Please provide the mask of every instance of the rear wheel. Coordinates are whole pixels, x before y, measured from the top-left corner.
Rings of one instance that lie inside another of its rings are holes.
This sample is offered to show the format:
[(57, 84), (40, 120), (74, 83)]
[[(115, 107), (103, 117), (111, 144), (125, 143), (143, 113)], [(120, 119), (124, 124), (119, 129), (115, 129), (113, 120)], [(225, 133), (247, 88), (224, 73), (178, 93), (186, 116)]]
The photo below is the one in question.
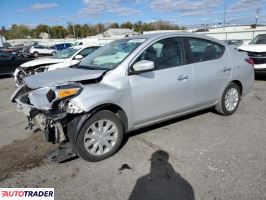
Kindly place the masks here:
[(53, 53), (52, 51), (52, 56), (55, 56), (56, 54), (55, 50)]
[(94, 162), (102, 160), (107, 158), (113, 155), (118, 150), (121, 145), (124, 135), (124, 130), (122, 122), (120, 118), (111, 111), (100, 111), (91, 117), (85, 124), (81, 130), (78, 137), (77, 142), (77, 152), (79, 156), (88, 161), (92, 161)]
[(240, 99), (240, 89), (238, 85), (232, 82), (232, 83), (229, 84), (224, 91), (222, 96), (215, 108), (218, 113), (222, 115), (230, 115), (234, 113), (237, 109), (239, 105)]

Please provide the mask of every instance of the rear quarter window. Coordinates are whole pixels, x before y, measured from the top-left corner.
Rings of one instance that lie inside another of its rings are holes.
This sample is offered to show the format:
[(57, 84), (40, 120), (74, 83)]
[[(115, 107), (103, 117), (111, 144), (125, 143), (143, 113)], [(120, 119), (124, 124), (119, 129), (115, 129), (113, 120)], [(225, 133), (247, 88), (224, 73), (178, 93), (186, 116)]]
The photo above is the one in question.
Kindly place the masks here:
[(208, 40), (197, 38), (188, 38), (187, 40), (188, 42), (189, 50), (191, 53), (191, 59), (190, 59), (192, 63), (199, 62), (201, 62), (211, 60), (218, 59), (222, 57), (224, 53), (225, 49), (225, 47), (224, 46), (214, 42)]

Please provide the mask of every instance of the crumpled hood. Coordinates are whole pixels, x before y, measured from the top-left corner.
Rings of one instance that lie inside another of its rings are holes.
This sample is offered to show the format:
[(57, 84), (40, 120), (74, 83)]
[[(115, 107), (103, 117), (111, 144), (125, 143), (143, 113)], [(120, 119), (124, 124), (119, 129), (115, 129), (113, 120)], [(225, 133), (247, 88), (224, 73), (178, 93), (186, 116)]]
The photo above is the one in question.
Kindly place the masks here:
[(251, 44), (247, 45), (243, 45), (237, 48), (244, 51), (255, 52), (266, 52), (266, 44)]
[(42, 59), (31, 60), (33, 61), (26, 62), (19, 66), (25, 68), (32, 67), (40, 65), (44, 65), (51, 64), (60, 63), (65, 61), (65, 59), (48, 58), (40, 58)]
[(50, 86), (54, 84), (66, 82), (73, 82), (85, 80), (95, 79), (100, 77), (106, 70), (90, 70), (86, 69), (70, 68), (63, 68), (65, 69), (60, 69), (52, 71), (48, 71), (34, 75), (26, 77), (23, 80), (24, 82), (29, 88), (34, 89), (42, 87), (46, 87)]

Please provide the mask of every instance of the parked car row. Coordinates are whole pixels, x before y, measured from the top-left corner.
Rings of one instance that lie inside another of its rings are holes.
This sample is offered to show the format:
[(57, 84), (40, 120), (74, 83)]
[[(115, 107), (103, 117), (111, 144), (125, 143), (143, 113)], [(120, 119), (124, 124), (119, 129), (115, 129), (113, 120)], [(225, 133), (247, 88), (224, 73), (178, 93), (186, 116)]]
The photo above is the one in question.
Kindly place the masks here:
[(16, 83), (18, 86), (22, 84), (22, 80), (24, 77), (46, 71), (56, 70), (57, 69), (69, 67), (79, 63), (81, 59), (85, 58), (87, 56), (98, 48), (100, 47), (98, 46), (93, 46), (89, 47), (85, 46), (74, 46), (60, 51), (52, 57), (39, 59), (24, 63), (21, 65), (16, 69), (14, 74)]
[(56, 54), (57, 52), (58, 51), (62, 51), (60, 50), (66, 49), (74, 45), (71, 43), (64, 43), (56, 44), (52, 46), (48, 47), (41, 45), (37, 44), (39, 43), (34, 43), (33, 45), (27, 46), (23, 48), (20, 49), (20, 53), (26, 57), (28, 57), (32, 56), (37, 58), (38, 56), (47, 55), (52, 55), (52, 56)]
[[(47, 142), (57, 143), (60, 147), (50, 156), (57, 161), (62, 161), (77, 155), (88, 161), (98, 161), (108, 158), (118, 151), (126, 134), (131, 131), (176, 117), (208, 108), (214, 107), (220, 115), (231, 115), (237, 110), (241, 97), (246, 94), (252, 89), (254, 82), (254, 72), (253, 63), (246, 53), (237, 51), (224, 43), (212, 38), (195, 34), (169, 33), (158, 33), (129, 37), (114, 41), (98, 49), (80, 61), (83, 56), (82, 52), (90, 49), (81, 49), (73, 53), (76, 49), (72, 48), (61, 52), (54, 61), (50, 60), (43, 66), (36, 61), (22, 65), (21, 70), (30, 70), (33, 65), (33, 75), (24, 77), (18, 84), (20, 85), (11, 98), (17, 105), (18, 109), (26, 115), (29, 122), (29, 127), (36, 125), (43, 131)], [(48, 70), (63, 65), (67, 59), (66, 63), (77, 62), (75, 66), (54, 70)], [(37, 73), (39, 68), (44, 66), (46, 72)], [(64, 62), (58, 62), (61, 58)]]
[(71, 43), (62, 43), (60, 44), (56, 44), (50, 47), (52, 49), (59, 50), (59, 51), (70, 47), (74, 45)]

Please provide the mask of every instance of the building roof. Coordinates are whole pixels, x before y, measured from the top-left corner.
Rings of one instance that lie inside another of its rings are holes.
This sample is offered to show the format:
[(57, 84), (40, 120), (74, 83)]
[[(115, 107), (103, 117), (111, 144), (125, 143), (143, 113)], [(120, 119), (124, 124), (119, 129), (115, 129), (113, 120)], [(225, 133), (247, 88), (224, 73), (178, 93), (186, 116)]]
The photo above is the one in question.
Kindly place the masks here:
[(105, 36), (115, 36), (120, 35), (118, 36), (125, 35), (138, 35), (139, 33), (129, 29), (117, 28), (111, 28), (102, 33)]

